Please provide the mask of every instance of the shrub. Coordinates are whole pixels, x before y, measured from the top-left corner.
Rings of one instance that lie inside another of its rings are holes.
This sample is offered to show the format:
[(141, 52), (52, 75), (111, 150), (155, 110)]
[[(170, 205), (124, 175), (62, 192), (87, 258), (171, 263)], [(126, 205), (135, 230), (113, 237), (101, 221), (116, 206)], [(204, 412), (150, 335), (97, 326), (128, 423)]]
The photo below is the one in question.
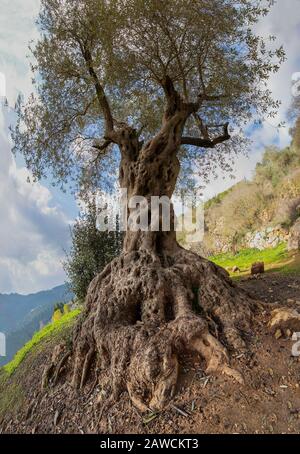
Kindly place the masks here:
[(95, 206), (90, 206), (88, 211), (76, 221), (72, 230), (72, 246), (70, 251), (64, 264), (64, 268), (66, 272), (71, 289), (79, 301), (84, 300), (89, 285), (93, 278), (114, 258), (119, 255), (122, 249), (122, 243), (123, 235), (119, 231), (113, 232), (102, 232), (97, 229), (96, 219), (97, 219)]

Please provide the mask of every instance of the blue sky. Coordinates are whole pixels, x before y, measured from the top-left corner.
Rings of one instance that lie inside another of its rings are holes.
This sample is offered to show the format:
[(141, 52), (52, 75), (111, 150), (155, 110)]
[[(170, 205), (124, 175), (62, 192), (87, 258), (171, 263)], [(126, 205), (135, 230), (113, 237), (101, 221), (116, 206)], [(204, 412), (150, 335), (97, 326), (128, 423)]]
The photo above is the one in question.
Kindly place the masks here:
[[(0, 292), (5, 293), (15, 292), (24, 293), (34, 292), (61, 284), (65, 278), (61, 263), (64, 257), (64, 251), (70, 244), (69, 227), (78, 213), (76, 202), (72, 196), (64, 194), (57, 188), (53, 188), (50, 181), (42, 181), (33, 185), (27, 182), (28, 173), (21, 157), (14, 158), (11, 154), (11, 142), (7, 126), (15, 121), (13, 110), (0, 104), (0, 211), (1, 215), (0, 230)], [(248, 158), (242, 156), (237, 159), (234, 167), (235, 182), (228, 175), (222, 174), (205, 189), (204, 196), (208, 198), (225, 189), (241, 179), (250, 177), (257, 162), (260, 158), (265, 146), (275, 143), (280, 147), (288, 144), (290, 140), (288, 132), (289, 125), (279, 131), (275, 128), (278, 123), (287, 119), (286, 115), (292, 99), (291, 82), (294, 73), (300, 72), (300, 0), (278, 0), (270, 15), (262, 20), (256, 27), (259, 34), (265, 36), (273, 34), (278, 37), (278, 43), (283, 44), (287, 55), (287, 60), (276, 75), (271, 78), (269, 86), (275, 97), (283, 102), (276, 118), (265, 122), (261, 127), (251, 131), (253, 143)], [(21, 91), (27, 97), (31, 90), (31, 79), (29, 66), (27, 45), (29, 41), (37, 38), (38, 32), (35, 26), (35, 20), (39, 7), (39, 0), (0, 0), (0, 73), (4, 74), (6, 79), (6, 95), (9, 101), (9, 106), (13, 106), (17, 96)], [(1, 76), (0, 78), (0, 96), (1, 94)]]

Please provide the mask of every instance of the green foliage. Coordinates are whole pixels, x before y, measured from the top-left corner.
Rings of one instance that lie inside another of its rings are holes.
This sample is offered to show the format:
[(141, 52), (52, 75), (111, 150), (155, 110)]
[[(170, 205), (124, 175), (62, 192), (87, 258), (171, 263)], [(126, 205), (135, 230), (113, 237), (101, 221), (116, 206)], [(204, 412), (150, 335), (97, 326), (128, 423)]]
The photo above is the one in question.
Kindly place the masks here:
[[(110, 161), (104, 152), (113, 148), (113, 144), (100, 152), (96, 145), (107, 136), (107, 132), (125, 122), (133, 126), (144, 142), (161, 128), (166, 92), (164, 82), (168, 75), (184, 99), (197, 105), (202, 124), (222, 125), (229, 121), (236, 126), (249, 122), (252, 116), (272, 115), (279, 105), (273, 101), (265, 84), (271, 73), (276, 72), (284, 58), (283, 50), (254, 34), (254, 26), (261, 16), (267, 13), (272, 0), (262, 3), (255, 0), (113, 0), (42, 0), (39, 21), (40, 38), (32, 50), (35, 61), (33, 68), (37, 94), (31, 96), (25, 104), (20, 98), (17, 104), (19, 121), (13, 135), (16, 152), (21, 152), (34, 177), (40, 178), (52, 172), (55, 181), (60, 183), (74, 179), (79, 187), (99, 186), (108, 176), (114, 175), (115, 153)], [(192, 163), (194, 171), (203, 161), (203, 153), (193, 152), (191, 146), (181, 156), (183, 167)], [(224, 143), (215, 154), (209, 155), (209, 161), (218, 162), (226, 168), (224, 157), (233, 147), (234, 137), (227, 148)], [(183, 133), (206, 135), (196, 119), (191, 115)], [(209, 170), (206, 164), (200, 170), (206, 174)]]
[(63, 312), (64, 314), (68, 314), (71, 310), (69, 305), (68, 304), (64, 304)]
[(284, 242), (276, 247), (267, 249), (261, 251), (257, 249), (252, 249), (250, 248), (239, 251), (236, 255), (229, 253), (216, 255), (209, 258), (212, 261), (222, 267), (228, 269), (236, 266), (243, 272), (250, 272), (251, 266), (254, 262), (263, 261), (266, 265), (280, 263), (288, 258), (288, 253)]
[(295, 150), (294, 148), (288, 147), (282, 150), (275, 147), (268, 147), (265, 152), (262, 159), (261, 163), (257, 163), (256, 169), (255, 180), (260, 184), (265, 184), (269, 182), (274, 187), (278, 186), (278, 185), (287, 174), (296, 166), (300, 166), (300, 150)]
[(245, 181), (242, 181), (221, 195), (220, 200), (216, 199), (210, 204), (206, 205), (205, 210), (205, 221), (206, 225), (205, 240), (205, 244), (208, 250), (215, 250), (216, 241), (223, 243), (231, 244), (234, 251), (244, 236), (247, 232), (253, 230), (260, 224), (264, 209), (266, 200), (260, 189), (256, 184)]
[(52, 317), (52, 322), (55, 322), (61, 319), (63, 314), (62, 313), (60, 309), (56, 309), (53, 314)]
[(34, 334), (31, 340), (26, 343), (16, 354), (12, 361), (4, 366), (3, 365), (3, 369), (8, 376), (12, 375), (27, 355), (37, 346), (44, 340), (66, 328), (69, 324), (73, 322), (80, 313), (81, 311), (77, 309), (66, 314), (62, 315), (60, 319), (54, 321), (46, 326), (41, 330)]
[(96, 212), (94, 207), (90, 206), (90, 209), (77, 220), (74, 225), (72, 231), (72, 248), (64, 264), (64, 268), (68, 278), (70, 288), (78, 299), (80, 301), (84, 300), (89, 285), (93, 278), (113, 259), (121, 253), (123, 236), (121, 232), (102, 232), (97, 229), (96, 220)]
[(205, 203), (204, 208), (207, 210), (211, 208), (216, 205), (220, 204), (225, 197), (229, 194), (232, 189), (233, 188), (229, 188), (229, 189), (218, 194), (210, 199), (206, 202)]
[(63, 312), (64, 307), (64, 303), (62, 302), (57, 302), (54, 307), (54, 312), (58, 310), (61, 312)]
[(69, 304), (61, 303), (56, 303), (54, 307), (52, 318), (53, 323), (54, 322), (60, 320), (63, 315), (68, 313), (70, 312), (70, 308)]

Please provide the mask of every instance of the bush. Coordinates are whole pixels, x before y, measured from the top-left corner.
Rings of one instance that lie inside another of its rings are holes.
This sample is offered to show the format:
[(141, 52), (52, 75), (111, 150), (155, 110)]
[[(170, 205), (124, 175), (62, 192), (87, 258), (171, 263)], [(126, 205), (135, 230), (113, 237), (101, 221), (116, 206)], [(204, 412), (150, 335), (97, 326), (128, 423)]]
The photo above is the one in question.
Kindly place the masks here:
[(113, 232), (102, 232), (97, 229), (96, 218), (96, 209), (92, 206), (89, 210), (76, 221), (72, 231), (72, 245), (71, 250), (64, 264), (64, 268), (66, 272), (71, 289), (79, 301), (84, 301), (88, 287), (93, 278), (113, 259), (121, 253), (122, 247), (123, 234), (119, 231)]

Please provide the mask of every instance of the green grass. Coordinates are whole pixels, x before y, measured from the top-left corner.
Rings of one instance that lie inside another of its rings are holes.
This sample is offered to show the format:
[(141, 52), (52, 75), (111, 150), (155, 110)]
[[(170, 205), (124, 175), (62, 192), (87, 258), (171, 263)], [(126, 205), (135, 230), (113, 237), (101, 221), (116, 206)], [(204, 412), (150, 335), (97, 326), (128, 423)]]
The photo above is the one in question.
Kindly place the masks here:
[(59, 332), (70, 324), (80, 313), (80, 309), (77, 309), (62, 316), (62, 318), (56, 321), (49, 324), (39, 331), (35, 333), (31, 340), (26, 343), (15, 355), (12, 361), (5, 365), (3, 369), (7, 376), (11, 376), (15, 371), (27, 355), (39, 344), (45, 339)]
[(216, 205), (220, 204), (225, 197), (234, 189), (234, 186), (233, 186), (213, 197), (207, 201), (205, 202), (204, 207), (207, 210)]
[(282, 274), (287, 275), (296, 274), (300, 274), (300, 254), (295, 254), (297, 255), (293, 255), (291, 260), (287, 263), (279, 264), (279, 267), (276, 267), (276, 271), (280, 271)]
[(235, 255), (228, 253), (220, 254), (215, 256), (209, 257), (209, 261), (210, 260), (226, 269), (229, 269), (236, 265), (240, 269), (241, 273), (246, 273), (250, 272), (251, 266), (254, 262), (263, 261), (265, 264), (267, 270), (273, 268), (275, 264), (280, 265), (280, 263), (284, 269), (285, 263), (289, 258), (289, 254), (286, 248), (286, 244), (281, 242), (277, 247), (273, 248), (269, 248), (264, 250), (252, 249), (251, 248), (242, 250)]

